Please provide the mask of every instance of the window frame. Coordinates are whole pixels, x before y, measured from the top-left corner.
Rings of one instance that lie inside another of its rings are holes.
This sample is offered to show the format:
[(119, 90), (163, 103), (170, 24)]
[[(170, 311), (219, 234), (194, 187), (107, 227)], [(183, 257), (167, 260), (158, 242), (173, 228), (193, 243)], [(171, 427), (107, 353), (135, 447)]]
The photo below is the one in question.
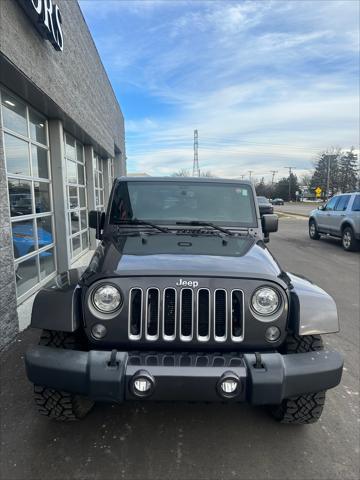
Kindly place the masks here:
[[(2, 85), (0, 85), (0, 127), (3, 145), (7, 188), (7, 197), (10, 210), (10, 196), (8, 180), (22, 180), (30, 183), (31, 203), (32, 213), (13, 217), (9, 211), (13, 258), (14, 260), (15, 274), (18, 265), (30, 259), (35, 258), (37, 279), (36, 284), (20, 295), (18, 293), (18, 288), (15, 281), (18, 305), (28, 298), (42, 286), (47, 283), (57, 275), (57, 266), (56, 235), (54, 215), (53, 186), (49, 141), (49, 136), (48, 121), (46, 117), (14, 93)], [(27, 143), (28, 156), (29, 160), (29, 175), (18, 174), (9, 172), (7, 167), (8, 163), (7, 159), (5, 139), (6, 134), (10, 136), (23, 141)], [(26, 136), (7, 127), (4, 123), (3, 105), (2, 101), (4, 95), (8, 95), (14, 98), (25, 107), (26, 117)], [(13, 225), (23, 221), (32, 221), (33, 225), (34, 247), (32, 251), (20, 257), (15, 258), (13, 235)], [(46, 151), (48, 178), (33, 176), (33, 163), (32, 146), (39, 147)], [(49, 187), (49, 211), (37, 213), (36, 208), (35, 184), (38, 182), (46, 183)], [(44, 247), (39, 248), (37, 219), (45, 217), (50, 217), (51, 221), (52, 235), (52, 242)], [(44, 121), (46, 145), (32, 138), (31, 139), (30, 119), (30, 112), (34, 113)], [(54, 271), (42, 279), (41, 274), (40, 257), (41, 253), (51, 250), (53, 251)]]
[[(67, 236), (67, 240), (70, 262), (73, 263), (79, 259), (83, 255), (89, 251), (90, 247), (90, 243), (88, 219), (88, 210), (87, 186), (86, 169), (84, 144), (81, 142), (68, 132), (64, 131), (63, 139), (64, 145), (64, 157), (66, 181), (65, 180), (66, 192), (66, 214)], [(76, 166), (76, 183), (68, 181), (68, 162), (73, 162)], [(72, 139), (74, 143), (75, 158), (70, 158), (66, 153), (67, 138)], [(77, 212), (79, 217), (79, 231), (72, 233), (71, 214)], [(77, 194), (77, 207), (71, 208), (70, 204), (70, 188), (76, 188)], [(80, 241), (80, 251), (74, 255), (73, 244), (73, 239), (77, 237)], [(83, 184), (79, 183), (78, 169), (80, 164), (83, 168), (84, 180)], [(81, 212), (85, 212), (86, 222), (86, 227), (81, 229)], [(85, 206), (80, 206), (80, 189), (84, 190)], [(87, 234), (87, 246), (83, 249), (83, 234)], [(82, 160), (78, 160), (78, 146), (81, 146), (82, 156)]]

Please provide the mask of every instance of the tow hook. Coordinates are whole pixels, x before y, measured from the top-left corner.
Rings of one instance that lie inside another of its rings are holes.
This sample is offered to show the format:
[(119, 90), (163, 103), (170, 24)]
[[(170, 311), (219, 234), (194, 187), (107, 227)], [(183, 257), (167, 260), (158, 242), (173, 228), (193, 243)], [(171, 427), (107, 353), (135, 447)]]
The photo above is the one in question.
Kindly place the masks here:
[(261, 354), (259, 352), (255, 352), (255, 361), (254, 365), (253, 365), (255, 369), (263, 369), (264, 367), (264, 365), (262, 363)]
[(111, 352), (110, 357), (110, 361), (109, 359), (108, 366), (111, 367), (117, 367), (118, 365), (118, 363), (116, 359), (117, 351), (118, 350), (114, 349)]

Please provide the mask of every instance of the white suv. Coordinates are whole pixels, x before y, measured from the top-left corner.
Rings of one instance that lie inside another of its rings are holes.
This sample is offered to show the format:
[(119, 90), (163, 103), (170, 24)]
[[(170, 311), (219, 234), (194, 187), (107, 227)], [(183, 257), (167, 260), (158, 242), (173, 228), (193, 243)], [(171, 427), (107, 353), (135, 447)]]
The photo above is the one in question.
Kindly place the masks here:
[(358, 250), (360, 245), (360, 192), (336, 195), (329, 200), (325, 205), (321, 205), (310, 213), (309, 220), (309, 235), (311, 239), (316, 240), (320, 239), (320, 234), (327, 234), (342, 238), (342, 244), (344, 249), (348, 251)]

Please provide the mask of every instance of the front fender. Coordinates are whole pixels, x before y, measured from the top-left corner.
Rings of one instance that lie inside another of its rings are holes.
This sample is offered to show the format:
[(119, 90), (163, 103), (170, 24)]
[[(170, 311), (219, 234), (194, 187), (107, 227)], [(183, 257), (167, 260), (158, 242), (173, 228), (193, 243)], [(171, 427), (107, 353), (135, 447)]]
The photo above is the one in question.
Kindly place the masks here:
[(335, 333), (339, 331), (339, 322), (336, 304), (333, 298), (321, 288), (304, 278), (294, 274), (288, 273), (292, 286), (291, 291), (291, 314), (292, 328), (297, 335), (309, 335)]
[(77, 330), (81, 324), (82, 315), (81, 312), (81, 289), (79, 282), (84, 269), (72, 269), (58, 275), (52, 283), (38, 292), (35, 298), (33, 305), (30, 326), (34, 328), (69, 332), (73, 332)]

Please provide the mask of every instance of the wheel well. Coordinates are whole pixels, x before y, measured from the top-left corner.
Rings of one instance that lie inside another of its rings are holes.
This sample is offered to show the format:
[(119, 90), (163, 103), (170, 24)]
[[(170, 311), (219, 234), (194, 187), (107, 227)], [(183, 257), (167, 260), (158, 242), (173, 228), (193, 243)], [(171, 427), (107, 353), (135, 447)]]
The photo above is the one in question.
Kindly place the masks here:
[(312, 221), (316, 224), (316, 221), (314, 217), (309, 217), (309, 221), (308, 221), (310, 225), (311, 220)]
[(344, 222), (341, 226), (341, 232), (342, 234), (345, 229), (346, 228), (348, 227), (352, 229), (353, 231), (353, 226), (348, 222)]

